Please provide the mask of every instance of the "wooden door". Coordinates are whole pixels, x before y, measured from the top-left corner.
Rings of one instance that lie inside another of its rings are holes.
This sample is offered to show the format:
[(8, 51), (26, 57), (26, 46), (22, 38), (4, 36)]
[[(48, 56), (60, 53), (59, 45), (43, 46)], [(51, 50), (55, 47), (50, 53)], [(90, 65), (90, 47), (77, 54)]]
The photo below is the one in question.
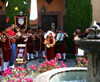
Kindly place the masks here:
[(43, 15), (42, 18), (42, 28), (44, 31), (48, 31), (49, 29), (53, 27), (54, 29), (55, 31), (56, 29), (58, 25), (57, 26), (58, 22), (58, 16), (56, 15)]
[(6, 16), (4, 15), (0, 15), (0, 32), (2, 32), (6, 27)]

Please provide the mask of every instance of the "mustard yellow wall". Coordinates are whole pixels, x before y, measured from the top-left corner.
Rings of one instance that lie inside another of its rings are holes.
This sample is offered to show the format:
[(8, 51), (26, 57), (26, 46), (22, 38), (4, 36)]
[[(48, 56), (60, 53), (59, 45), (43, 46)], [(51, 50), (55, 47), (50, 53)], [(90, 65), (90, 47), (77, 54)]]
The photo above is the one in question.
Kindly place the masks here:
[[(63, 17), (65, 14), (65, 0), (53, 0), (50, 4), (50, 5), (44, 0), (37, 0), (37, 10), (40, 11), (41, 11), (42, 6), (44, 5), (46, 9), (46, 11), (60, 11), (61, 12), (62, 20), (61, 18), (62, 22), (62, 28), (63, 26)], [(30, 24), (37, 24), (38, 26), (38, 18), (34, 21), (30, 21)]]
[[(0, 5), (2, 5), (2, 10), (5, 10), (5, 4), (0, 0)], [(1, 11), (1, 10), (0, 9), (0, 11)]]
[(100, 22), (100, 0), (90, 0), (92, 1), (93, 9), (93, 21), (95, 21)]

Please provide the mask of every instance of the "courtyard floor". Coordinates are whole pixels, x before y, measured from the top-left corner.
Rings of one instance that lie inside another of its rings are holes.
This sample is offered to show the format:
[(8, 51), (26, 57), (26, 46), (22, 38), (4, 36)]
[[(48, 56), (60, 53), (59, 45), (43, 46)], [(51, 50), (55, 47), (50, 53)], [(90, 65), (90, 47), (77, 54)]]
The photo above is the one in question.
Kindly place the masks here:
[[(36, 64), (37, 69), (38, 68), (41, 62), (39, 62), (40, 58), (37, 58), (39, 59), (28, 61), (27, 62), (27, 69), (30, 69), (30, 66)], [(74, 63), (75, 59), (71, 58), (66, 59), (66, 62), (63, 63), (66, 64), (67, 67), (75, 67), (75, 61)], [(3, 80), (4, 76), (3, 78), (0, 74), (0, 80), (2, 80)], [(24, 65), (19, 65), (20, 67), (24, 67)], [(42, 61), (47, 61), (44, 59), (42, 59)], [(58, 61), (58, 64), (60, 64), (60, 61)], [(3, 81), (1, 81), (1, 82), (2, 82)]]

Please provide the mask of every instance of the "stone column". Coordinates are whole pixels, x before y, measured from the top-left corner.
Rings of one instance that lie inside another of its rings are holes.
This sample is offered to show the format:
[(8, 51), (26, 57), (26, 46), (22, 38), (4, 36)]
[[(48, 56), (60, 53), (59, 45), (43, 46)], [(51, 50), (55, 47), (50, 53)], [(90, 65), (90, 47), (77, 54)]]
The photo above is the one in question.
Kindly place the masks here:
[(94, 53), (90, 53), (88, 56), (88, 82), (100, 82), (100, 54), (96, 52), (92, 52)]

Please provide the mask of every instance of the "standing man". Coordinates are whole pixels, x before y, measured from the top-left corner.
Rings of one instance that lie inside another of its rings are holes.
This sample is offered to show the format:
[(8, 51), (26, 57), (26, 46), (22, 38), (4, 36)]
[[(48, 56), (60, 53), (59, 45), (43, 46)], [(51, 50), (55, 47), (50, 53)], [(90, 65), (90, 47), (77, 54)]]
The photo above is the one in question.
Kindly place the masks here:
[[(0, 53), (0, 76), (2, 74), (1, 69), (2, 63), (1, 54), (1, 50)], [(0, 48), (1, 46), (1, 32), (0, 34)]]
[(32, 29), (29, 27), (28, 26), (27, 34), (31, 35), (28, 37), (27, 44), (27, 60), (29, 61), (31, 57), (31, 60), (34, 60), (34, 55), (33, 57), (34, 49), (33, 45), (34, 45), (33, 39), (34, 41), (35, 39), (35, 35), (32, 34)]
[(56, 31), (57, 31), (56, 42), (57, 53), (61, 54), (63, 58), (64, 62), (66, 62), (66, 40), (68, 37), (67, 33), (63, 32), (61, 28), (59, 26)]
[[(11, 60), (9, 62), (9, 66), (10, 68), (14, 68), (14, 64), (16, 52), (16, 46), (15, 42), (16, 44), (16, 39), (14, 37), (18, 35), (13, 31), (15, 27), (13, 23), (11, 24), (10, 25), (10, 29), (12, 29), (8, 32), (11, 36), (12, 37), (13, 37), (12, 41), (13, 40), (11, 44), (12, 49), (11, 50)], [(20, 29), (16, 30), (19, 31), (19, 30)]]
[[(74, 38), (75, 36), (79, 36), (83, 34), (82, 33), (80, 29), (81, 28), (77, 28), (74, 32), (73, 34)], [(78, 54), (78, 48), (75, 42), (74, 43), (74, 53), (76, 57), (76, 61), (78, 58), (77, 52)], [(73, 40), (74, 42), (74, 39)]]
[(2, 32), (2, 36), (4, 36), (1, 40), (1, 46), (3, 53), (3, 58), (4, 62), (3, 66), (3, 70), (6, 70), (9, 62), (11, 58), (11, 38), (10, 40), (11, 36), (7, 33), (10, 31), (10, 26), (6, 26), (6, 29)]
[[(39, 25), (38, 30), (36, 34), (36, 49), (35, 47), (36, 51), (36, 58), (38, 58), (38, 54), (40, 50), (40, 46), (41, 47), (41, 50), (44, 57), (45, 55), (45, 51), (44, 38), (44, 32), (40, 26)], [(40, 44), (41, 44), (42, 45), (40, 45)]]

